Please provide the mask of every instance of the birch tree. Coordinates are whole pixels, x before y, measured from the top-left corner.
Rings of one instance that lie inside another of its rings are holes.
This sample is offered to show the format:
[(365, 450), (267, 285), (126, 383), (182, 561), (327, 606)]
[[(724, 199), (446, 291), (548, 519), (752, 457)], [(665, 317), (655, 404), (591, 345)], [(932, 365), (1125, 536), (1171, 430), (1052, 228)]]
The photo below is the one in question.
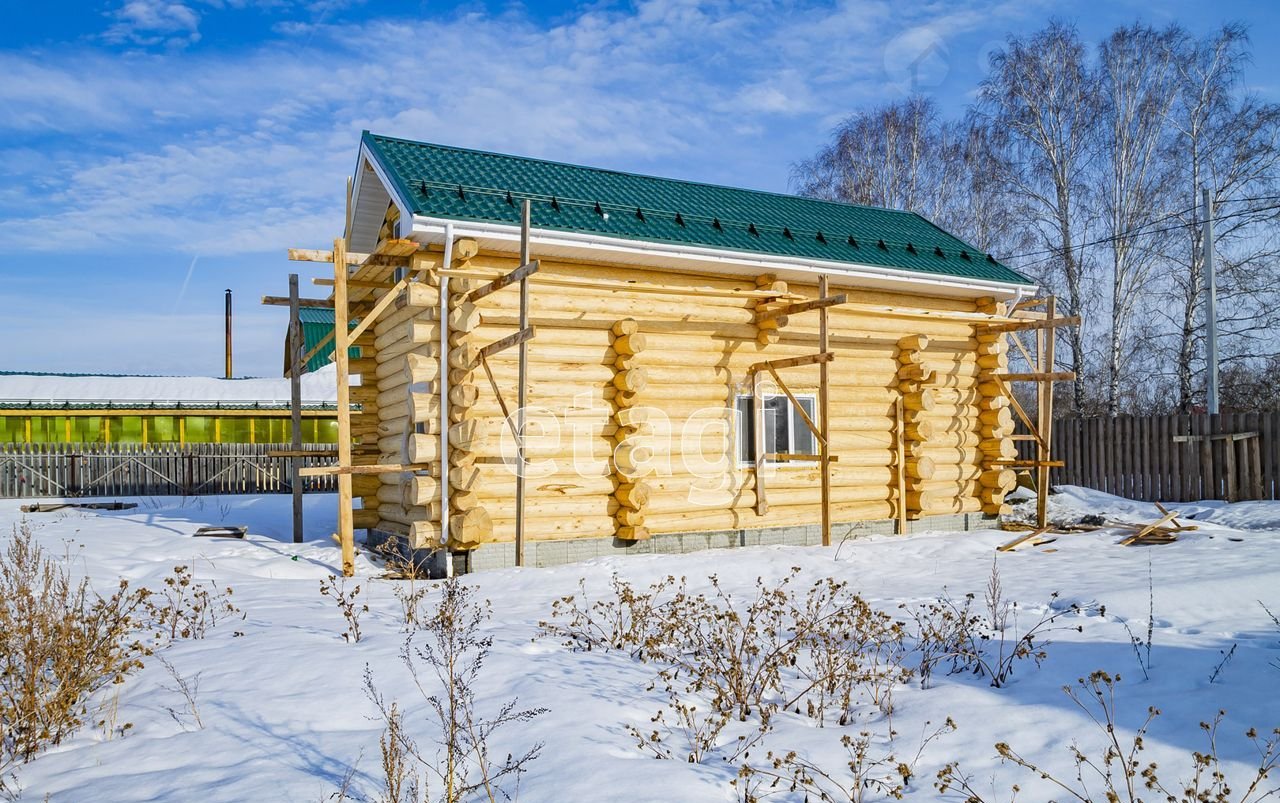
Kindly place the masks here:
[(927, 98), (917, 96), (856, 113), (842, 122), (833, 133), (833, 141), (813, 158), (797, 165), (793, 173), (802, 194), (866, 205), (917, 211), (929, 209), (936, 197), (931, 191), (938, 178), (935, 170), (942, 147), (938, 135), (939, 120), (935, 104)]
[[(1219, 289), (1224, 302), (1226, 330), (1248, 340), (1274, 327), (1274, 278), (1271, 267), (1276, 256), (1274, 203), (1266, 200), (1280, 191), (1276, 178), (1280, 173), (1280, 107), (1264, 103), (1242, 90), (1241, 77), (1249, 57), (1248, 35), (1243, 25), (1231, 24), (1200, 40), (1180, 31), (1175, 63), (1178, 97), (1166, 124), (1175, 133), (1168, 156), (1177, 173), (1179, 207), (1175, 222), (1183, 224), (1166, 240), (1166, 257), (1176, 269), (1169, 274), (1161, 313), (1173, 334), (1172, 361), (1176, 378), (1178, 411), (1189, 412), (1202, 393), (1197, 379), (1203, 364), (1205, 276), (1203, 254), (1202, 188), (1211, 187), (1220, 219), (1215, 231), (1224, 285)], [(1259, 198), (1256, 202), (1231, 199)], [(1247, 355), (1247, 347), (1234, 350)]]
[[(1087, 282), (1085, 253), (1078, 246), (1087, 232), (1087, 210), (1083, 201), (1096, 155), (1094, 132), (1097, 114), (1095, 79), (1086, 62), (1086, 52), (1074, 27), (1058, 21), (1027, 38), (1009, 37), (1005, 47), (990, 55), (991, 72), (982, 83), (971, 119), (976, 129), (981, 130), (992, 155), (988, 168), (1018, 217), (1050, 257), (1025, 265), (1047, 287), (1061, 286), (1066, 314), (1082, 314), (1086, 306)], [(1086, 407), (1085, 389), (1086, 357), (1084, 326), (1065, 330), (1071, 367), (1077, 375), (1071, 398), (1077, 411)]]
[(1130, 347), (1128, 341), (1136, 309), (1160, 262), (1155, 223), (1168, 217), (1173, 174), (1167, 156), (1168, 129), (1165, 123), (1177, 93), (1173, 53), (1179, 31), (1171, 28), (1160, 32), (1144, 25), (1117, 28), (1100, 47), (1098, 65), (1100, 170), (1097, 200), (1101, 223), (1099, 232), (1109, 256), (1110, 310), (1107, 340), (1106, 413), (1113, 417), (1119, 414), (1120, 385)]
[[(1082, 315), (1085, 324), (1060, 332), (1059, 360), (1078, 376), (1060, 412), (1191, 411), (1204, 391), (1205, 280), (1200, 189), (1210, 187), (1214, 195), (1219, 342), (1225, 379), (1275, 371), (1280, 356), (1280, 105), (1262, 102), (1242, 86), (1250, 49), (1244, 26), (1230, 24), (1200, 39), (1175, 26), (1160, 30), (1140, 24), (1118, 28), (1097, 46), (1095, 60), (1072, 26), (1055, 21), (1028, 37), (1011, 36), (990, 58), (990, 70), (963, 119), (948, 122), (928, 98), (914, 97), (859, 111), (842, 122), (821, 152), (794, 167), (793, 179), (803, 193), (836, 200), (915, 211), (1012, 265), (1058, 296), (1062, 313)], [(1258, 399), (1258, 393), (1232, 395), (1224, 385), (1223, 398)]]
[(988, 181), (983, 165), (989, 154), (980, 135), (962, 121), (944, 121), (932, 99), (917, 96), (865, 109), (843, 120), (832, 133), (832, 141), (811, 158), (793, 166), (792, 183), (801, 194), (832, 200), (916, 212), (986, 252), (1013, 247), (1017, 236), (1005, 204), (995, 200), (997, 188)]

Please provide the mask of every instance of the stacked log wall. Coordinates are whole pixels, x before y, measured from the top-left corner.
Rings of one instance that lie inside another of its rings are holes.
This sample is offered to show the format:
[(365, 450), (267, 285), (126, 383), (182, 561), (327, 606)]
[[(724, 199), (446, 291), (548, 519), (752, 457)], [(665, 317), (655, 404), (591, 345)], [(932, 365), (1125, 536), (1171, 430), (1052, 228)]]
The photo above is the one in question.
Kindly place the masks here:
[[(738, 460), (735, 398), (749, 392), (752, 364), (816, 353), (818, 312), (757, 324), (759, 297), (701, 295), (693, 290), (790, 292), (816, 298), (816, 286), (786, 285), (769, 277), (732, 278), (541, 260), (540, 277), (590, 278), (688, 288), (672, 295), (532, 282), (530, 315), (537, 332), (528, 348), (529, 458), (525, 532), (530, 540), (615, 536), (626, 540), (661, 533), (816, 524), (820, 517), (819, 470), (814, 462), (772, 466), (765, 477), (768, 512), (756, 516), (754, 468)], [(908, 409), (907, 442), (908, 508), (913, 516), (973, 512), (989, 507), (1004, 476), (988, 464), (1010, 449), (1009, 425), (983, 376), (1001, 366), (1000, 336), (976, 336), (973, 324), (952, 319), (921, 320), (834, 306), (829, 309), (830, 344), (836, 358), (830, 366), (831, 511), (835, 522), (893, 518), (898, 503), (895, 476), (895, 403), (901, 393)], [(469, 398), (460, 419), (468, 423), (465, 467), (476, 507), (485, 510), (491, 526), (478, 543), (513, 541), (515, 525), (514, 441), (489, 377), (514, 411), (518, 368), (515, 348), (489, 357), (487, 373), (461, 363), (454, 369)], [(517, 331), (518, 291), (510, 287), (476, 302), (474, 327), (455, 333), (455, 342), (474, 351)], [(974, 301), (834, 288), (857, 304), (973, 313)], [(783, 370), (782, 376), (793, 393), (816, 396), (819, 369), (811, 365)], [(517, 268), (516, 259), (477, 253), (462, 267), (496, 274)], [(920, 338), (928, 344), (903, 363), (904, 338)], [(904, 367), (929, 379), (905, 386)], [(454, 279), (460, 294), (478, 283)], [(701, 477), (692, 473), (684, 458), (698, 461)], [(461, 549), (476, 545), (455, 537), (450, 542)], [(687, 424), (701, 432), (681, 438)]]
[[(421, 251), (412, 256), (407, 272), (414, 279), (372, 326), (372, 368), (361, 378), (376, 412), (376, 427), (362, 433), (361, 448), (368, 448), (377, 465), (426, 465), (426, 470), (377, 474), (360, 479), (372, 487), (371, 497), (362, 497), (365, 508), (376, 512), (378, 529), (407, 536), (412, 547), (429, 547), (441, 544), (440, 531), (439, 447), (440, 411), (438, 391), (440, 366), (439, 279), (435, 271), (440, 255)], [(371, 299), (380, 299), (387, 289), (370, 290)], [(390, 271), (383, 269), (380, 278), (389, 279)]]

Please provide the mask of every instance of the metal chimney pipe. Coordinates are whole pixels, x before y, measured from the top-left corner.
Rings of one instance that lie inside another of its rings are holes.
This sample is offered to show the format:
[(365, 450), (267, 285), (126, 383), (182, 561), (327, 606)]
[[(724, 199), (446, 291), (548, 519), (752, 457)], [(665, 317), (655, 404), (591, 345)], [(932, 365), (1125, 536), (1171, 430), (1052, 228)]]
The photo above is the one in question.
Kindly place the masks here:
[(228, 288), (225, 292), (225, 379), (233, 379), (232, 342), (232, 290)]

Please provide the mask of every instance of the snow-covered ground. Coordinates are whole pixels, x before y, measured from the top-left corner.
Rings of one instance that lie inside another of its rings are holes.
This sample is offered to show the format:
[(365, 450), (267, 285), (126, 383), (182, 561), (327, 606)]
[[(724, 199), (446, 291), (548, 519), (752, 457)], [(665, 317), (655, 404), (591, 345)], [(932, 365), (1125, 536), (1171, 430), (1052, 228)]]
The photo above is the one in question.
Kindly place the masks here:
[[(411, 733), (428, 745), (432, 734), (427, 712), (397, 654), (403, 642), (400, 605), (377, 563), (361, 555), (356, 580), (369, 607), (358, 644), (343, 640), (344, 620), (319, 583), (338, 570), (333, 497), (307, 497), (307, 543), (291, 544), (287, 496), (140, 499), (134, 511), (20, 514), (17, 501), (0, 502), (0, 533), (26, 518), (50, 553), (65, 555), (104, 592), (120, 577), (157, 588), (177, 564), (192, 564), (197, 578), (231, 587), (245, 620), (220, 623), (205, 639), (176, 642), (164, 655), (183, 676), (200, 679), (197, 703), (204, 728), (169, 716), (184, 703), (168, 673), (154, 660), (121, 687), (116, 721), (134, 724), (126, 736), (109, 738), (92, 726), (18, 770), (27, 799), (61, 801), (315, 801), (328, 799), (353, 765), (355, 790), (376, 799), (380, 778), (378, 746), (382, 725), (361, 687), (367, 665), (383, 693), (406, 707)], [(1001, 763), (992, 745), (1005, 741), (1024, 756), (1074, 778), (1068, 747), (1075, 741), (1087, 752), (1101, 746), (1101, 735), (1061, 690), (1097, 668), (1123, 676), (1117, 695), (1123, 735), (1130, 735), (1153, 705), (1163, 712), (1149, 731), (1143, 761), (1158, 761), (1166, 783), (1190, 775), (1190, 752), (1206, 747), (1198, 723), (1226, 710), (1218, 746), (1230, 772), (1246, 776), (1258, 757), (1243, 734), (1250, 726), (1265, 734), (1280, 725), (1280, 632), (1259, 603), (1280, 611), (1280, 503), (1176, 505), (1201, 528), (1163, 547), (1121, 547), (1117, 530), (1058, 536), (1054, 543), (997, 556), (1005, 594), (1019, 603), (1021, 623), (1037, 618), (1058, 591), (1057, 608), (1073, 602), (1105, 604), (1105, 614), (1069, 615), (1067, 623), (1082, 628), (1054, 631), (1042, 667), (1023, 661), (1007, 688), (994, 689), (982, 677), (938, 674), (928, 690), (913, 683), (898, 690), (892, 724), (898, 743), (888, 748), (884, 716), (869, 711), (847, 728), (818, 728), (809, 717), (783, 713), (765, 743), (770, 750), (798, 749), (838, 771), (841, 734), (867, 730), (877, 734), (877, 750), (914, 757), (922, 734), (951, 716), (959, 729), (932, 742), (920, 758), (908, 800), (937, 800), (932, 776), (946, 761), (957, 761), (991, 800), (1008, 800), (1011, 783), (1023, 786), (1022, 801), (1050, 799), (1029, 774)], [(687, 576), (690, 590), (707, 591), (713, 572), (734, 595), (749, 597), (757, 576), (772, 582), (799, 566), (801, 587), (828, 576), (847, 581), (874, 606), (900, 617), (899, 605), (984, 592), (997, 546), (1012, 534), (988, 531), (869, 538), (830, 548), (755, 548), (684, 555), (613, 558), (551, 569), (503, 570), (464, 578), (492, 603), (493, 650), (479, 685), (482, 707), (518, 696), (521, 706), (548, 708), (547, 714), (499, 732), (491, 749), (499, 756), (541, 740), (546, 747), (519, 786), (524, 801), (731, 801), (736, 767), (714, 759), (703, 764), (656, 760), (638, 749), (625, 726), (647, 727), (666, 697), (650, 685), (657, 669), (618, 652), (570, 652), (557, 639), (536, 637), (556, 598), (576, 591), (580, 577), (594, 596), (603, 596), (613, 573), (642, 586), (671, 574)], [(1159, 518), (1155, 507), (1070, 487), (1054, 498), (1055, 506), (1139, 521)], [(1149, 567), (1155, 589), (1150, 679), (1144, 679), (1130, 637), (1147, 631)], [(247, 524), (251, 535), (242, 541), (190, 537), (204, 524)], [(1209, 678), (1233, 644), (1237, 649), (1212, 684)]]

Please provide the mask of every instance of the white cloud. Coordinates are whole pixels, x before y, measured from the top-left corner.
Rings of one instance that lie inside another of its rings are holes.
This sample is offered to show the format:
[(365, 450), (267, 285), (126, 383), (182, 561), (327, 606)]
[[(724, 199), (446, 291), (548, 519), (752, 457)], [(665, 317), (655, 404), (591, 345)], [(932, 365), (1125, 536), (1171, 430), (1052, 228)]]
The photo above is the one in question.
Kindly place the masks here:
[[(1021, 13), (1015, 0), (901, 7), (879, 0), (826, 3), (710, 0), (650, 0), (633, 5), (593, 4), (540, 24), (520, 10), (336, 23), (336, 6), (308, 8), (305, 0), (276, 0), (291, 21), (275, 23), (273, 39), (233, 53), (182, 45), (200, 34), (201, 15), (256, 13), (262, 5), (241, 0), (125, 3), (111, 23), (127, 52), (90, 42), (44, 51), (0, 51), (0, 269), (14, 314), (0, 322), (0, 340), (36, 344), (31, 369), (217, 372), (221, 357), (221, 289), (237, 287), (237, 365), (257, 374), (278, 371), (283, 315), (252, 303), (260, 294), (281, 294), (286, 272), (310, 268), (283, 261), (287, 246), (321, 247), (335, 236), (360, 130), (581, 163), (771, 189), (783, 188), (789, 163), (807, 155), (852, 107), (896, 93), (886, 79), (885, 44), (898, 33), (925, 27), (943, 32), (951, 59), (977, 59), (949, 44), (964, 30), (1003, 30), (999, 17)], [(185, 300), (174, 305), (194, 256), (199, 257)]]
[(170, 46), (180, 46), (197, 42), (200, 38), (199, 30), (200, 16), (196, 11), (184, 3), (167, 0), (128, 0), (108, 15), (115, 21), (101, 36), (108, 43), (147, 46), (162, 44)]
[[(121, 56), (80, 48), (56, 53), (0, 53), (0, 71), (16, 79), (0, 83), (0, 133), (8, 131), (15, 146), (0, 152), (0, 168), (11, 180), (0, 198), (0, 239), (13, 249), (144, 248), (206, 254), (257, 252), (326, 241), (339, 223), (344, 176), (351, 170), (359, 130), (600, 165), (776, 188), (787, 164), (804, 155), (832, 121), (858, 102), (884, 96), (886, 30), (946, 31), (948, 35), (991, 24), (991, 14), (970, 7), (906, 10), (875, 0), (852, 0), (835, 6), (650, 0), (625, 10), (592, 5), (547, 28), (519, 12), (336, 24), (314, 23), (245, 54), (177, 51)], [(198, 35), (199, 15), (189, 4), (135, 0), (119, 8), (119, 36), (180, 38)], [(29, 161), (21, 155), (34, 147), (60, 156)], [(1011, 4), (990, 13), (1017, 13)]]

